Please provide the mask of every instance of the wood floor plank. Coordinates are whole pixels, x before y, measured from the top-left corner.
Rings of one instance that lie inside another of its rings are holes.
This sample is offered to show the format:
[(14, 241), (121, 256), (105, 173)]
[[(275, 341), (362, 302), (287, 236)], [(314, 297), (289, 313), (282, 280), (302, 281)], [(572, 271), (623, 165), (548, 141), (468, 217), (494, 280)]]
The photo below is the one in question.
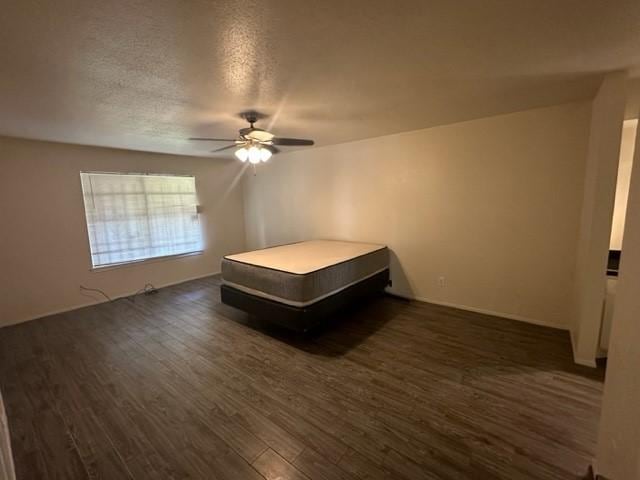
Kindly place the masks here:
[(345, 454), (339, 462), (338, 465), (341, 469), (355, 477), (362, 480), (390, 480), (398, 477), (397, 475), (372, 461), (352, 448), (350, 448)]
[(307, 448), (297, 457), (294, 463), (295, 467), (304, 473), (309, 477), (313, 479), (328, 480), (354, 480), (357, 478), (323, 456), (311, 448)]
[(40, 448), (36, 431), (39, 427), (33, 424), (35, 416), (28, 399), (21, 385), (13, 358), (9, 354), (13, 340), (12, 335), (6, 335), (1, 346), (5, 353), (0, 371), (0, 379), (4, 403), (9, 422), (12, 446), (12, 450), (17, 478), (22, 479), (46, 479), (50, 478), (44, 453)]
[(309, 477), (305, 475), (271, 449), (267, 449), (264, 453), (259, 456), (253, 463), (254, 468), (267, 480), (280, 480), (284, 479), (291, 480), (309, 480)]
[(139, 425), (135, 424), (135, 417), (131, 417), (129, 413), (118, 407), (100, 412), (98, 420), (135, 479), (155, 478), (178, 479), (191, 478), (182, 464), (182, 458), (178, 458), (174, 455), (166, 456), (160, 453), (146, 436)]
[(444, 307), (384, 297), (337, 315), (327, 327), (308, 337), (295, 336), (220, 303), (219, 277), (213, 276), (159, 290), (159, 294), (125, 299), (0, 329), (0, 388), (5, 398), (18, 478), (231, 479), (485, 479), (580, 479), (594, 455), (604, 370), (574, 366), (567, 332)]

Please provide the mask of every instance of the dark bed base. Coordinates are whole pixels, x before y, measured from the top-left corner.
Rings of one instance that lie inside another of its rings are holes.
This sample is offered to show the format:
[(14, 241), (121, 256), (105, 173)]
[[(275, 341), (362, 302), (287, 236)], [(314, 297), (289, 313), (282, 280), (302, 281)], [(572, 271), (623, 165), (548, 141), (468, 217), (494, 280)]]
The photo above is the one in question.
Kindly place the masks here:
[(383, 271), (329, 297), (305, 307), (295, 307), (246, 293), (226, 285), (221, 285), (221, 298), (223, 303), (237, 308), (250, 314), (292, 330), (303, 332), (308, 331), (332, 314), (348, 305), (377, 293), (382, 292), (389, 282), (389, 269)]

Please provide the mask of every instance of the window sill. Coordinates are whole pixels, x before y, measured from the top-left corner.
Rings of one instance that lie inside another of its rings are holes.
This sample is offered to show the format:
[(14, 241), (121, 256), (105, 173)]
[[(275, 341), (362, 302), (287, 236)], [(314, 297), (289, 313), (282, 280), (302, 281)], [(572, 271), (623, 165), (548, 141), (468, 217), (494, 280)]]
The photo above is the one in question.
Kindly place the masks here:
[(202, 255), (204, 254), (204, 250), (201, 251), (191, 252), (150, 258), (130, 261), (120, 263), (110, 264), (102, 266), (91, 267), (90, 272), (94, 273), (134, 266), (143, 264), (159, 262), (187, 257)]

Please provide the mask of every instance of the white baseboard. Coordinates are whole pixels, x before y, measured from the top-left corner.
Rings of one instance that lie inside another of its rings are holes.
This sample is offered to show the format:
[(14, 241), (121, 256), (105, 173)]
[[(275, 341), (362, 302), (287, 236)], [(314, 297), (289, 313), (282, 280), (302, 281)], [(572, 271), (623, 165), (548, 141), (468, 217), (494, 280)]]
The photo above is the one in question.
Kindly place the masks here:
[(574, 332), (570, 329), (570, 335), (574, 360), (575, 363), (581, 365), (593, 368), (597, 367), (596, 359), (590, 359), (582, 358), (578, 356), (577, 351), (576, 338)]
[[(222, 272), (218, 269), (217, 271), (191, 277), (172, 282), (167, 283), (156, 286), (158, 289), (180, 284), (186, 282), (200, 279), (220, 274)], [(132, 295), (130, 294), (128, 295), (124, 295), (121, 297), (126, 297)]]
[[(406, 299), (448, 307), (498, 317), (509, 319), (542, 326), (563, 330), (570, 330), (567, 326), (555, 324), (539, 320), (512, 314), (484, 309), (426, 298), (416, 296), (412, 297), (387, 289), (388, 293)], [(78, 304), (61, 309), (38, 314), (33, 316), (3, 324), (1, 327), (13, 325), (79, 309), (107, 302), (109, 300), (95, 300), (95, 301)], [(183, 283), (194, 280), (220, 274), (220, 270), (208, 273), (183, 279), (173, 282), (157, 285), (156, 288), (162, 288)], [(571, 331), (571, 336), (574, 354), (574, 360), (578, 363), (583, 365), (596, 367), (595, 361), (591, 361), (575, 358), (575, 347), (573, 334)], [(115, 300), (128, 297), (137, 292), (133, 291), (113, 298)]]
[(387, 288), (387, 292), (393, 295), (410, 300), (412, 300), (448, 307), (454, 308), (467, 311), (509, 319), (546, 327), (567, 331), (569, 327), (549, 322), (508, 313), (500, 312), (464, 305), (447, 302), (416, 296), (412, 297), (397, 293)]
[[(110, 300), (102, 299), (74, 305), (57, 310), (48, 311), (44, 313), (40, 313), (33, 316), (21, 319), (0, 325), (0, 328), (35, 320), (53, 315), (55, 315), (72, 311), (94, 305), (106, 303)], [(211, 276), (220, 274), (220, 270), (213, 272), (201, 275), (190, 277), (176, 281), (157, 285), (153, 285), (159, 289)], [(138, 292), (139, 292), (139, 289), (125, 294), (114, 297), (112, 297), (112, 301), (113, 301), (128, 297)]]

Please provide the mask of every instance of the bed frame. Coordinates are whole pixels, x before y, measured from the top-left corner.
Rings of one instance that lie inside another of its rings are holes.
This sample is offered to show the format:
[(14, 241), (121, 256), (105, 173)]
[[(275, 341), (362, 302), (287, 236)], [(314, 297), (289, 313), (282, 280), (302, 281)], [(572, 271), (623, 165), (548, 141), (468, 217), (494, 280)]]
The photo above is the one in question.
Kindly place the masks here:
[(324, 299), (304, 307), (297, 307), (288, 305), (272, 300), (249, 294), (224, 284), (221, 287), (221, 298), (223, 303), (237, 308), (257, 317), (298, 332), (307, 332), (334, 313), (355, 302), (382, 292), (389, 282), (389, 268), (378, 273)]

